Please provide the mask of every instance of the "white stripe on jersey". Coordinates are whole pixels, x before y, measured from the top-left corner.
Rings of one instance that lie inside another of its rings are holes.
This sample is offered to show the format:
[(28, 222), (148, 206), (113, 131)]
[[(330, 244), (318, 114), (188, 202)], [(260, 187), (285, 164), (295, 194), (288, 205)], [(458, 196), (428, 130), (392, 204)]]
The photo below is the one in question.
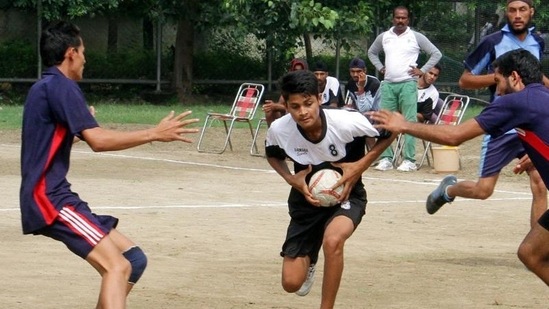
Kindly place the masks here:
[(284, 150), (288, 156), (300, 164), (305, 165), (311, 164), (315, 165), (325, 162), (332, 162), (340, 160), (346, 156), (346, 145), (351, 142), (357, 137), (374, 137), (379, 135), (379, 133), (368, 120), (360, 113), (346, 110), (323, 109), (327, 124), (326, 134), (321, 141), (314, 143), (307, 140), (299, 131), (296, 123), (289, 113), (273, 122), (267, 133), (266, 142), (266, 146), (277, 146)]
[(95, 227), (90, 225), (87, 221), (78, 214), (71, 209), (66, 207), (64, 207), (59, 214), (62, 219), (72, 228), (80, 233), (80, 235), (87, 239), (90, 244), (95, 245), (102, 239), (103, 235), (102, 231), (98, 231)]

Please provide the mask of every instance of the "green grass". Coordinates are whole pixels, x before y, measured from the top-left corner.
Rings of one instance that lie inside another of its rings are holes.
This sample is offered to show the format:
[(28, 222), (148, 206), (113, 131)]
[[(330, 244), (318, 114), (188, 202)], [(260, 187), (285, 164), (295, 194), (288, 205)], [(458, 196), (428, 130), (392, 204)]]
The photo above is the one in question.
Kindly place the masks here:
[[(101, 124), (142, 124), (153, 125), (157, 123), (172, 111), (179, 113), (190, 110), (194, 113), (187, 118), (199, 118), (201, 121), (193, 126), (202, 126), (208, 112), (213, 112), (226, 113), (230, 111), (230, 106), (221, 104), (207, 104), (185, 105), (178, 104), (166, 105), (155, 105), (143, 103), (139, 104), (129, 104), (96, 102), (92, 104), (96, 110), (96, 119)], [(19, 129), (21, 126), (23, 107), (20, 105), (7, 105), (5, 106), (0, 106), (0, 129)], [(258, 108), (253, 125), (263, 116), (263, 112)], [(239, 123), (234, 126), (239, 127), (246, 124)], [(220, 125), (217, 122), (213, 125)]]
[[(208, 112), (229, 112), (231, 106), (219, 104), (208, 104), (184, 105), (179, 104), (165, 105), (155, 105), (143, 103), (139, 104), (125, 104), (115, 103), (99, 102), (92, 105), (96, 108), (96, 118), (100, 124), (142, 124), (153, 125), (157, 123), (172, 110), (178, 113), (188, 110), (193, 110), (191, 118), (199, 118), (200, 122), (194, 126), (201, 126)], [(8, 105), (4, 106), (0, 106), (0, 129), (19, 129), (21, 126), (22, 113), (23, 109), (21, 105)], [(479, 114), (483, 107), (478, 105), (469, 105), (463, 120), (467, 120)], [(254, 128), (259, 119), (263, 116), (263, 111), (257, 110), (253, 124)], [(245, 126), (245, 124), (239, 123), (235, 127), (240, 127)], [(213, 125), (220, 125), (218, 122)]]

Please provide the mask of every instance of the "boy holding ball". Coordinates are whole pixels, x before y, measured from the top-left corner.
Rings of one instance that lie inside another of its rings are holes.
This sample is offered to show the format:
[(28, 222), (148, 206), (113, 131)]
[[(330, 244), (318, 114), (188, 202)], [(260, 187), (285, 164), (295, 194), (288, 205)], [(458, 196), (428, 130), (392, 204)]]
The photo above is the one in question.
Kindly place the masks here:
[[(378, 132), (364, 116), (357, 112), (345, 110), (322, 109), (317, 79), (313, 73), (308, 71), (297, 71), (286, 74), (281, 80), (281, 90), (288, 113), (271, 124), (266, 136), (266, 154), (268, 162), (273, 168), (291, 187), (288, 203), (291, 220), (287, 230), (287, 235), (280, 254), (283, 258), (282, 285), (285, 291), (303, 296), (310, 291), (320, 248), (323, 247), (325, 260), (322, 293), (321, 308), (333, 308), (343, 271), (343, 248), (346, 240), (351, 236), (363, 217), (367, 201), (364, 186), (361, 180), (361, 175), (393, 141), (396, 135), (389, 132)], [(344, 176), (334, 187), (344, 184), (344, 189), (338, 204), (332, 207), (319, 207), (321, 203), (312, 196), (307, 184), (311, 176), (317, 171), (326, 168), (335, 169)], [(365, 137), (377, 137), (377, 142), (369, 153), (365, 153)], [(294, 173), (291, 172), (286, 162), (287, 157), (294, 163)]]

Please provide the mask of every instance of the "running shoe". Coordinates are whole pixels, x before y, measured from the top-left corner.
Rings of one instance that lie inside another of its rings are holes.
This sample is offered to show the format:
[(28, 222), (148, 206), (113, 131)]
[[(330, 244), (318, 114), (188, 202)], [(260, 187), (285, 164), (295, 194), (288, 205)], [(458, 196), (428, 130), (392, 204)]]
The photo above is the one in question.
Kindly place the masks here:
[(400, 171), (406, 172), (415, 171), (417, 170), (417, 168), (416, 164), (408, 160), (404, 160), (398, 167), (397, 170)]
[(384, 159), (381, 159), (375, 169), (381, 171), (385, 171), (393, 169), (393, 165), (390, 159), (386, 158), (382, 158)]
[(311, 264), (309, 267), (307, 277), (305, 281), (302, 285), (301, 287), (295, 294), (299, 296), (306, 296), (310, 291), (314, 282), (315, 266), (315, 264)]
[(439, 185), (428, 197), (426, 203), (426, 209), (429, 214), (433, 214), (439, 210), (444, 204), (453, 202), (456, 197), (451, 197), (451, 198), (447, 196), (446, 191), (447, 187), (453, 185), (457, 183), (457, 178), (453, 175), (449, 175), (444, 177)]

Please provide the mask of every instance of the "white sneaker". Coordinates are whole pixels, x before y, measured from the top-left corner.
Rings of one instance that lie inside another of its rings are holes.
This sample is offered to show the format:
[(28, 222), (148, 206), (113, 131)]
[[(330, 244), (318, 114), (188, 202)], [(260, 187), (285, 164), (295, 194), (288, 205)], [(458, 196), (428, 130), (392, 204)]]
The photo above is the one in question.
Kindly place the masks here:
[(381, 159), (375, 169), (381, 171), (385, 171), (393, 169), (393, 165), (390, 159), (386, 158), (382, 158), (384, 159)]
[(417, 168), (416, 164), (408, 160), (404, 160), (401, 164), (402, 165), (398, 166), (397, 170), (400, 171), (406, 172), (415, 171), (417, 170)]
[(314, 282), (315, 266), (315, 264), (311, 264), (309, 267), (306, 280), (304, 282), (299, 290), (295, 292), (296, 295), (301, 296), (306, 296), (310, 291)]

